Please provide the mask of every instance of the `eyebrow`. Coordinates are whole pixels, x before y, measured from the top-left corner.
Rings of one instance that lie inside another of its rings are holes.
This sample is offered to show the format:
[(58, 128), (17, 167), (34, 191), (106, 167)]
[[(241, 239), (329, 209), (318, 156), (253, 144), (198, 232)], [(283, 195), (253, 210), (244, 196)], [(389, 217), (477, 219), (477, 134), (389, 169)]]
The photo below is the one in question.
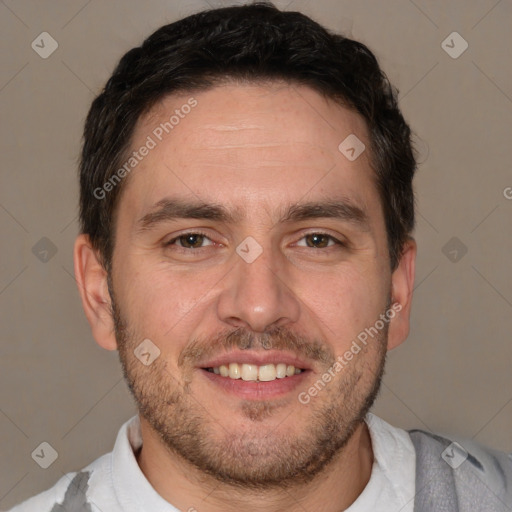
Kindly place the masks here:
[[(137, 222), (137, 231), (142, 232), (150, 230), (162, 223), (180, 219), (195, 219), (208, 220), (230, 224), (234, 224), (244, 219), (243, 211), (239, 207), (230, 212), (224, 205), (212, 203), (191, 202), (176, 198), (167, 197), (157, 202), (150, 212), (141, 217)], [(277, 222), (280, 223), (289, 223), (321, 218), (331, 218), (349, 222), (363, 231), (370, 231), (370, 222), (367, 214), (363, 209), (346, 199), (330, 200), (291, 204)]]

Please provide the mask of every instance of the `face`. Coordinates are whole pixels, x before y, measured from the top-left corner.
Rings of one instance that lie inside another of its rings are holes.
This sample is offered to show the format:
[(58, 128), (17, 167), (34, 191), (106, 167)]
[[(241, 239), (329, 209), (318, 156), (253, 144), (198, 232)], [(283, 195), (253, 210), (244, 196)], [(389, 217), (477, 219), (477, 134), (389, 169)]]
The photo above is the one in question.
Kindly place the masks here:
[[(170, 451), (221, 481), (244, 486), (267, 487), (310, 480), (343, 449), (375, 398), (383, 369), (388, 331), (394, 320), (376, 323), (390, 305), (392, 285), (384, 220), (367, 149), (352, 162), (337, 147), (351, 133), (370, 148), (365, 122), (356, 114), (324, 98), (306, 87), (275, 85), (227, 85), (191, 95), (167, 97), (139, 122), (131, 147), (136, 150), (151, 140), (155, 143), (128, 176), (118, 207), (111, 290), (118, 348), (125, 375), (143, 418)], [(162, 127), (178, 109), (179, 114), (168, 134)], [(376, 332), (362, 344), (361, 333), (373, 326)], [(142, 346), (146, 364), (134, 355)], [(345, 356), (352, 348), (353, 358)]]

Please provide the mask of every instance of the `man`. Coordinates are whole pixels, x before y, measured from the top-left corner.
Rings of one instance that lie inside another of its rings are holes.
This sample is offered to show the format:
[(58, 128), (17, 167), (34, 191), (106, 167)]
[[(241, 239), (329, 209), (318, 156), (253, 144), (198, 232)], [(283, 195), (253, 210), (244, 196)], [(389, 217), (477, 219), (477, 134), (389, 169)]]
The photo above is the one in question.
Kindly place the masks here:
[(505, 455), (419, 431), (409, 432), (393, 427), (369, 412), (380, 387), (386, 352), (402, 343), (408, 336), (415, 263), (413, 174), (416, 166), (408, 127), (398, 109), (395, 92), (365, 45), (328, 32), (303, 14), (278, 11), (271, 3), (205, 11), (161, 28), (122, 58), (104, 90), (93, 103), (86, 122), (80, 173), (81, 232), (75, 244), (75, 272), (85, 312), (99, 346), (119, 352), (124, 374), (140, 413), (122, 426), (112, 453), (101, 457), (82, 470), (65, 475), (51, 489), (15, 507), (14, 511), (278, 511), (512, 511), (512, 460)]

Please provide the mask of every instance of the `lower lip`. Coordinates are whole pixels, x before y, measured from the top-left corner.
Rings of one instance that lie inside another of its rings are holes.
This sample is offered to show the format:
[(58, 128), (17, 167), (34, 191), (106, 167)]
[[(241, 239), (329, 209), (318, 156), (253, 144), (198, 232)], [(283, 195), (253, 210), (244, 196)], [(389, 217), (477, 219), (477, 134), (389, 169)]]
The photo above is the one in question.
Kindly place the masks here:
[(201, 369), (200, 371), (214, 384), (231, 394), (244, 399), (261, 400), (283, 396), (291, 392), (301, 385), (311, 371), (307, 370), (289, 377), (287, 377), (266, 382), (256, 381), (245, 381), (242, 379), (232, 379), (228, 377), (223, 377), (217, 374)]

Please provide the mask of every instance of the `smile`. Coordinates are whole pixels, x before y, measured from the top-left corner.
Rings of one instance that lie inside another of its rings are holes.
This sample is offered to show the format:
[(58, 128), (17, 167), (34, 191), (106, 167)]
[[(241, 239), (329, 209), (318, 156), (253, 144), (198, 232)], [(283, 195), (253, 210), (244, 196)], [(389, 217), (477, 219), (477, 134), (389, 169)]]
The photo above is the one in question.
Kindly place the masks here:
[(205, 370), (220, 376), (231, 379), (241, 379), (245, 381), (254, 381), (267, 382), (288, 377), (302, 373), (303, 370), (292, 365), (288, 365), (285, 363), (259, 365), (253, 364), (248, 364), (231, 363), (215, 367), (205, 368)]

